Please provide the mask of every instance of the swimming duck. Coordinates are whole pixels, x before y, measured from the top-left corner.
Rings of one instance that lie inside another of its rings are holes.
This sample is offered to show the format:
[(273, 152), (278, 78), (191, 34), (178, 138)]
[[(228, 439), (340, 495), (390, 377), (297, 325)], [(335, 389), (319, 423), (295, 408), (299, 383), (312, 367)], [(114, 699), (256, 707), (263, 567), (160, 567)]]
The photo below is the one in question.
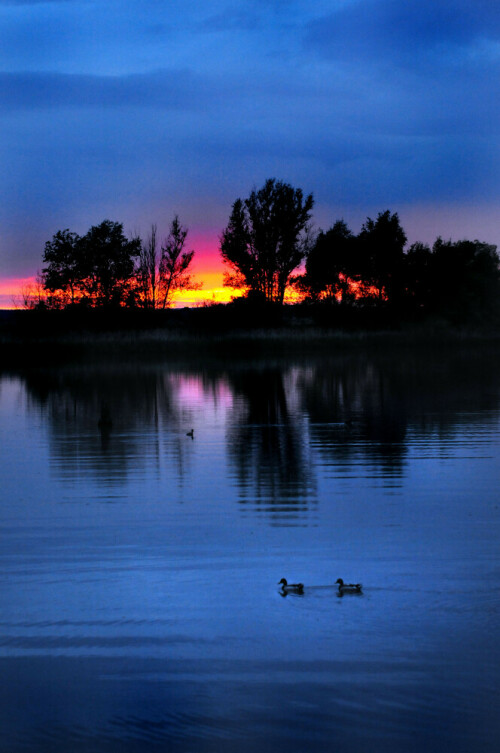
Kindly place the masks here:
[(355, 584), (351, 583), (345, 584), (342, 578), (338, 578), (336, 582), (338, 585), (338, 590), (340, 594), (347, 593), (362, 593), (362, 584), (359, 583)]
[(303, 594), (304, 590), (304, 585), (301, 583), (289, 584), (285, 578), (282, 578), (277, 585), (281, 585), (282, 591), (286, 593), (291, 592)]

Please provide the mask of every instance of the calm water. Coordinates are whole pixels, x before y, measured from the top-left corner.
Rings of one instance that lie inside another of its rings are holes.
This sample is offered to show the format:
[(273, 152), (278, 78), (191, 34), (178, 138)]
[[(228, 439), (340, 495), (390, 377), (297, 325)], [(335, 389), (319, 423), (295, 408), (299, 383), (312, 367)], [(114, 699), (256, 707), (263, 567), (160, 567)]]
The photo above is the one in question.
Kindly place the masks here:
[[(0, 380), (2, 506), (0, 513), (0, 750), (9, 753), (256, 752), (497, 752), (500, 748), (500, 362), (489, 354), (463, 353), (328, 357), (226, 364), (102, 364), (5, 374)], [(364, 595), (339, 597), (333, 583), (339, 577), (364, 583)], [(281, 596), (276, 582), (282, 577), (305, 582), (305, 596)]]

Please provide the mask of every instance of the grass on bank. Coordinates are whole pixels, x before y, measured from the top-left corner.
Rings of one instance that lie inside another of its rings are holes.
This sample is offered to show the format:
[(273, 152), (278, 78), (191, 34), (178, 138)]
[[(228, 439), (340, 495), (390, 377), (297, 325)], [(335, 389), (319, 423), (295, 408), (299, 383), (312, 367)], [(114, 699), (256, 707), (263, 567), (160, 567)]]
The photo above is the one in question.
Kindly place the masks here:
[(173, 310), (164, 312), (110, 311), (0, 312), (0, 345), (3, 363), (20, 362), (33, 365), (70, 358), (110, 357), (123, 356), (153, 357), (214, 355), (226, 357), (329, 352), (353, 349), (380, 349), (423, 346), (436, 347), (468, 342), (483, 343), (500, 343), (499, 329), (491, 324), (487, 327), (474, 324), (455, 326), (445, 320), (437, 319), (418, 322), (390, 320), (382, 311), (358, 312), (357, 318), (325, 317), (325, 309), (313, 310), (297, 307), (243, 309), (245, 308), (215, 307), (217, 308)]

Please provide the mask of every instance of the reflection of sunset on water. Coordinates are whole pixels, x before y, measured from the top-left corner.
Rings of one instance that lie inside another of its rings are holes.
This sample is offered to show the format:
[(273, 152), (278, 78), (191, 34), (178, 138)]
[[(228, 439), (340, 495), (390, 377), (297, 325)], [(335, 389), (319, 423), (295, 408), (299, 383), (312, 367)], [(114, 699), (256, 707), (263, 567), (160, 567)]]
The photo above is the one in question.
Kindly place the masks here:
[[(310, 750), (333, 753), (334, 734), (351, 739), (354, 721), (345, 708), (369, 721), (366, 736), (341, 753), (358, 753), (380, 740), (378, 751), (408, 750), (407, 718), (419, 750), (474, 752), (481, 718), (482, 750), (492, 750), (500, 732), (496, 714), (485, 714), (485, 688), (496, 702), (499, 674), (497, 573), (499, 568), (500, 369), (496, 347), (464, 348), (369, 349), (360, 347), (292, 356), (225, 358), (195, 352), (183, 357), (69, 360), (54, 367), (10, 369), (0, 380), (0, 418), (4, 430), (0, 465), (5, 501), (1, 512), (2, 665), (4, 669), (4, 751), (16, 751), (21, 738), (27, 753), (46, 753), (46, 740), (55, 741), (53, 749), (110, 752), (110, 738), (123, 753), (259, 750), (245, 745), (247, 730), (257, 727), (276, 750), (303, 753), (306, 735), (320, 744)], [(363, 597), (338, 599), (337, 577), (364, 582)], [(277, 585), (281, 575), (305, 584), (304, 595), (283, 600)], [(233, 734), (243, 709), (253, 712), (241, 735)], [(135, 745), (138, 722), (153, 733)], [(319, 710), (294, 723), (296, 708)], [(275, 711), (294, 692), (284, 720)], [(19, 714), (27, 697), (38, 716)], [(205, 722), (217, 712), (215, 733)], [(383, 699), (374, 710), (373, 687)], [(220, 730), (227, 732), (228, 746), (221, 746)], [(477, 571), (485, 584), (477, 588)]]
[(182, 375), (171, 379), (177, 379), (177, 393), (180, 404), (198, 404), (204, 402), (206, 411), (210, 396), (211, 407), (216, 411), (220, 409), (224, 410), (229, 409), (233, 406), (234, 397), (230, 387), (227, 382), (221, 379), (215, 383), (211, 380), (208, 384), (201, 376), (192, 376)]

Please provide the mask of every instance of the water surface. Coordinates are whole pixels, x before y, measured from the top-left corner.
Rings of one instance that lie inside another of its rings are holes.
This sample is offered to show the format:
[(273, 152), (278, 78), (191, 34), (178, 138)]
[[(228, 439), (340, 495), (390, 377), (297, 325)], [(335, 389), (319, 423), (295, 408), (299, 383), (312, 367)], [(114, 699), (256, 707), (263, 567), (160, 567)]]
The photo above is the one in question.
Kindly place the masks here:
[[(78, 364), (6, 374), (0, 380), (2, 506), (0, 513), (0, 694), (1, 750), (41, 752), (262, 751), (357, 753), (363, 751), (498, 751), (500, 743), (499, 700), (500, 512), (499, 362), (494, 356), (465, 350), (434, 353), (351, 355), (228, 363), (122, 363)], [(339, 597), (333, 584), (338, 577), (363, 581), (364, 595)], [(280, 595), (277, 584), (281, 577), (305, 582), (305, 596)]]

